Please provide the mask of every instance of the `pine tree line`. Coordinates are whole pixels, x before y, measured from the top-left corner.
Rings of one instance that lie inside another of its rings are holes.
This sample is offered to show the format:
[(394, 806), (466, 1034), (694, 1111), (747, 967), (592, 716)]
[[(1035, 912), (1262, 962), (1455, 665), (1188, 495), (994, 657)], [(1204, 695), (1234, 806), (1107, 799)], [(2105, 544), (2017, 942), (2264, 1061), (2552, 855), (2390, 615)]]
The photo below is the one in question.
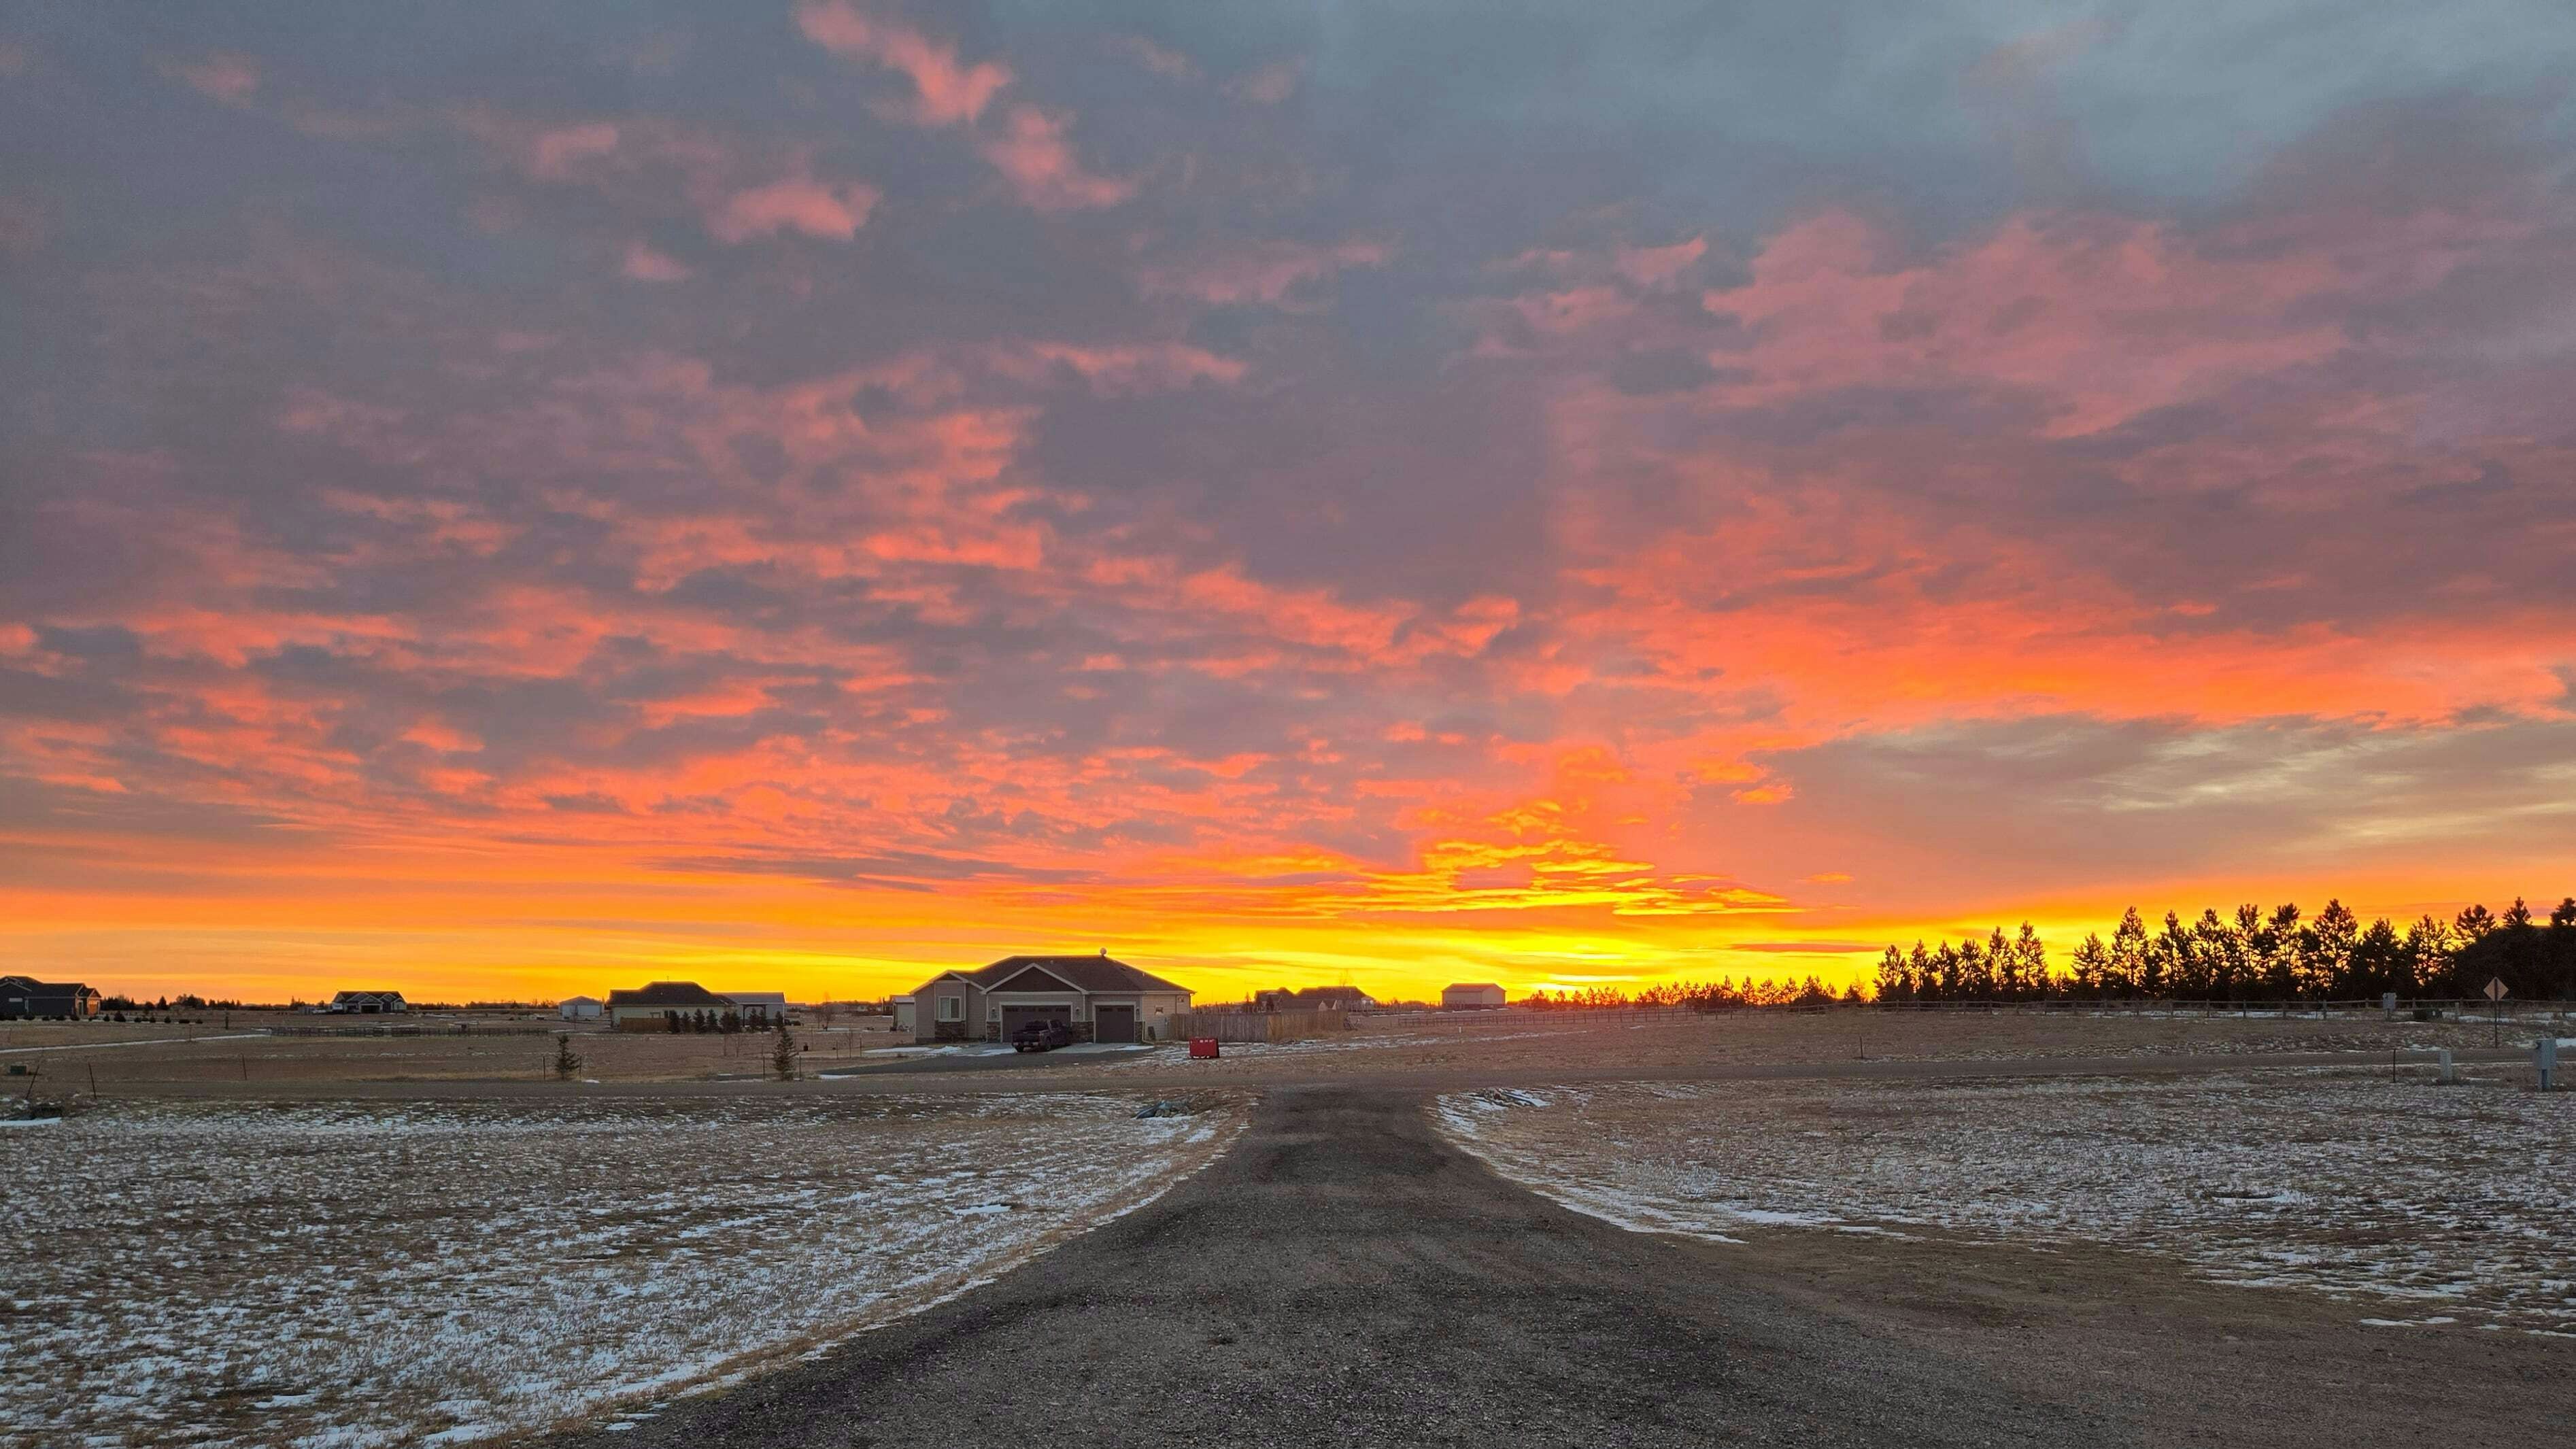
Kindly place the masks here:
[(2105, 941), (2093, 932), (2071, 954), (2063, 970), (2052, 968), (2044, 942), (2027, 922), (2009, 939), (1999, 926), (1986, 939), (1887, 949), (1877, 968), (1875, 999), (1885, 1002), (2004, 1002), (2049, 999), (2356, 1000), (2393, 992), (2405, 998), (2467, 998), (2500, 979), (2517, 1000), (2576, 998), (2576, 896), (2563, 900), (2542, 925), (2520, 897), (2500, 917), (2475, 904), (2446, 923), (2426, 914), (2401, 931), (2384, 917), (2365, 925), (2337, 899), (2309, 920), (2294, 903), (2265, 910), (2249, 903), (2224, 918), (2213, 908), (2188, 923), (2173, 911), (2152, 932), (2133, 905)]

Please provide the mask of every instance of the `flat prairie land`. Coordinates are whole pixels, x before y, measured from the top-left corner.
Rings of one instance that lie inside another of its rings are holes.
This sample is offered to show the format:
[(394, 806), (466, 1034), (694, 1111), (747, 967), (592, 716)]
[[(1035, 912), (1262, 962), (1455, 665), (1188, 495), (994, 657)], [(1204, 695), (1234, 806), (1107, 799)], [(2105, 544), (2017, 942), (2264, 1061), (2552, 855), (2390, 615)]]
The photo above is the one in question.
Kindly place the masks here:
[[(2212, 1016), (2124, 1011), (1857, 1012), (1469, 1013), (1384, 1023), (1362, 1016), (1351, 1031), (1298, 1042), (1224, 1046), (1218, 1061), (1189, 1062), (1173, 1047), (1083, 1071), (1252, 1084), (1406, 1076), (1541, 1075), (1554, 1067), (1607, 1077), (1856, 1062), (2028, 1063), (2083, 1058), (2213, 1055), (2258, 1057), (2330, 1052), (2379, 1054), (2449, 1048), (2486, 1049), (2492, 1030), (2482, 1022), (2384, 1020), (2377, 1014)], [(2545, 1020), (2535, 1013), (2527, 1023), (2508, 1019), (2502, 1035), (2507, 1046), (2524, 1045)]]
[[(911, 1075), (927, 1090), (1049, 1090), (1111, 1085), (1133, 1090), (1399, 1080), (1424, 1085), (1541, 1079), (1563, 1071), (1605, 1080), (1857, 1064), (2023, 1064), (2165, 1056), (2266, 1056), (2485, 1049), (2494, 1034), (2485, 1022), (2384, 1020), (2377, 1014), (2212, 1016), (2109, 1010), (2031, 1012), (1468, 1013), (1383, 1020), (1358, 1016), (1353, 1029), (1299, 1042), (1225, 1046), (1218, 1061), (1193, 1061), (1174, 1043), (1132, 1052), (1016, 1057), (978, 1045), (961, 1054), (919, 1055), (879, 1016), (796, 1027), (800, 1075), (843, 1074), (865, 1090), (897, 1089)], [(416, 1016), (386, 1020), (238, 1013), (189, 1026), (15, 1024), (0, 1028), (0, 1063), (28, 1066), (46, 1089), (118, 1096), (324, 1094), (336, 1085), (523, 1084), (539, 1092), (552, 1090), (556, 1027), (549, 1019)], [(594, 1027), (570, 1031), (584, 1083), (716, 1085), (767, 1079), (771, 1041), (766, 1034), (613, 1033)], [(2523, 1045), (2536, 1029), (2557, 1029), (2537, 1014), (2505, 1025), (2506, 1044)]]
[(1187, 1114), (1138, 1119), (1136, 1097), (1064, 1093), (976, 1099), (734, 1097), (678, 1101), (430, 1102), (128, 1102), (0, 1135), (0, 1207), (27, 1252), (0, 1283), (0, 1317), (15, 1386), (0, 1398), (0, 1442), (104, 1446), (316, 1445), (345, 1449), (471, 1440), (539, 1428), (771, 1365), (958, 1292), (1155, 1196), (1217, 1155), (1244, 1121), (1240, 1100), (1208, 1095)]
[[(409, 1015), (389, 1018), (317, 1017), (308, 1013), (207, 1013), (190, 1025), (18, 1023), (0, 1027), (0, 1062), (23, 1064), (69, 1090), (88, 1091), (93, 1079), (101, 1092), (181, 1090), (190, 1085), (323, 1084), (337, 1082), (424, 1082), (552, 1079), (558, 1034), (571, 1035), (585, 1081), (648, 1082), (768, 1077), (772, 1039), (769, 1033), (622, 1033), (535, 1017)], [(876, 1063), (895, 1042), (888, 1019), (843, 1017), (833, 1024), (794, 1027), (800, 1073)]]
[(2538, 1094), (2485, 1079), (2446, 1089), (2415, 1073), (2297, 1070), (2160, 1079), (1650, 1083), (1472, 1091), (1441, 1096), (1435, 1111), (1449, 1137), (1503, 1174), (1571, 1208), (1630, 1227), (1726, 1243), (1775, 1244), (1782, 1234), (1822, 1233), (2021, 1246), (2063, 1254), (2115, 1248), (2167, 1258), (2215, 1285), (2317, 1292), (2349, 1305), (2357, 1331), (2463, 1326), (2576, 1338), (2576, 1237), (2566, 1232), (2567, 1188), (2576, 1181), (2576, 1094)]

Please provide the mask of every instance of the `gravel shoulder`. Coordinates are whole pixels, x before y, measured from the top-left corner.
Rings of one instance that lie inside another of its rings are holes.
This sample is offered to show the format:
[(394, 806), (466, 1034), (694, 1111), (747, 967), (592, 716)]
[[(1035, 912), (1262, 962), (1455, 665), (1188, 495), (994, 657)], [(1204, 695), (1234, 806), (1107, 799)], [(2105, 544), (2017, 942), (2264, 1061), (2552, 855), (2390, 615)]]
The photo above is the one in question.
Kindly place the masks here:
[(1807, 1236), (1740, 1247), (1622, 1231), (1513, 1187), (1438, 1138), (1417, 1092), (1322, 1088), (1274, 1092), (1226, 1158), (1164, 1198), (970, 1294), (775, 1374), (556, 1444), (594, 1449), (655, 1445), (982, 1445), (1037, 1436), (1066, 1443), (1553, 1445), (2351, 1444), (2542, 1442), (2575, 1383), (2563, 1342), (2441, 1331), (2361, 1337), (2344, 1310), (2296, 1296), (2215, 1289), (2142, 1257)]

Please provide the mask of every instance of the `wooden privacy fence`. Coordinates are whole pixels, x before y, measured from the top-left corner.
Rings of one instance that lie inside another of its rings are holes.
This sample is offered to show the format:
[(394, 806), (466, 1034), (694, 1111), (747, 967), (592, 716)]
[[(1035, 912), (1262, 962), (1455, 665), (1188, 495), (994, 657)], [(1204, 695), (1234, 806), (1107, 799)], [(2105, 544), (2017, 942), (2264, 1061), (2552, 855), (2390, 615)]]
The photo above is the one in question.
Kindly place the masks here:
[(1342, 1012), (1197, 1012), (1180, 1014), (1172, 1019), (1172, 1031), (1176, 1038), (1213, 1037), (1221, 1042), (1256, 1043), (1293, 1041), (1340, 1033), (1352, 1029), (1347, 1014)]

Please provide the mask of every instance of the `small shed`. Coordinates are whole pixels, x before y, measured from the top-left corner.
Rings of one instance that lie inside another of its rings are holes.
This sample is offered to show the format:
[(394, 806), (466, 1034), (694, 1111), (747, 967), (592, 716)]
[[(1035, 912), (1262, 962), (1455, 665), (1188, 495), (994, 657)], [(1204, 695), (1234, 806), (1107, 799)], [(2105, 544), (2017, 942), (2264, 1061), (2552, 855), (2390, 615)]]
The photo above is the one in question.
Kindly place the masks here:
[(724, 994), (746, 1026), (756, 1024), (764, 1029), (788, 1017), (788, 1003), (782, 992), (733, 992)]
[(578, 1022), (600, 1019), (605, 1011), (605, 1002), (585, 995), (569, 998), (559, 1003), (559, 1016), (562, 1020)]

